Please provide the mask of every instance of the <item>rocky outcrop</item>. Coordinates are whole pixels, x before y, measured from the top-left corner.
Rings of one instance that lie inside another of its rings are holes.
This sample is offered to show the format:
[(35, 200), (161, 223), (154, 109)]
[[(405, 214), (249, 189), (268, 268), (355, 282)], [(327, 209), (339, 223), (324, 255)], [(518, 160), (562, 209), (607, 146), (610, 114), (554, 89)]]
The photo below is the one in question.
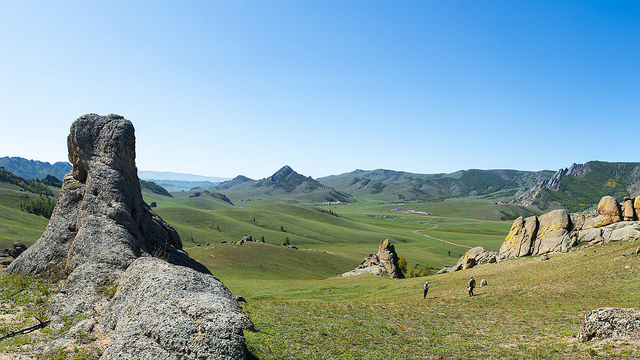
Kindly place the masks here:
[[(139, 291), (128, 279), (133, 277), (134, 263), (155, 267), (154, 279), (166, 277), (166, 282), (181, 282), (183, 276), (199, 277), (199, 283), (216, 283), (220, 289), (225, 288), (203, 265), (190, 258), (184, 250), (178, 233), (158, 216), (143, 201), (135, 163), (135, 138), (133, 124), (121, 116), (88, 114), (79, 118), (72, 124), (67, 141), (69, 158), (74, 168), (65, 176), (58, 201), (46, 230), (38, 241), (12, 262), (2, 275), (14, 273), (36, 274), (52, 268), (61, 268), (68, 276), (62, 289), (47, 308), (53, 318), (92, 313), (97, 323), (107, 326), (106, 319), (113, 319), (117, 302), (105, 307), (104, 287), (116, 286), (121, 299)], [(209, 303), (209, 315), (236, 319), (237, 327), (228, 329), (229, 333), (223, 337), (237, 343), (237, 348), (243, 347), (243, 340), (236, 330), (250, 323), (240, 309), (224, 305), (234, 301), (228, 290), (210, 293), (204, 290), (198, 296), (207, 297), (213, 294), (216, 300)], [(139, 308), (134, 311), (153, 313), (157, 318), (167, 322), (192, 321), (190, 326), (199, 327), (197, 320), (178, 317), (173, 303), (184, 304), (185, 299), (179, 291), (168, 291), (162, 296), (157, 296), (151, 301), (133, 301)], [(152, 353), (172, 354), (160, 358), (196, 358), (186, 352), (165, 346), (156, 336), (138, 329), (127, 333), (130, 343), (140, 343)], [(115, 326), (106, 334), (116, 345), (119, 341), (120, 330), (129, 328)], [(199, 346), (212, 347), (210, 338), (205, 337)], [(197, 297), (194, 288), (185, 285), (183, 290)], [(122, 347), (121, 358), (135, 358)], [(217, 358), (236, 358), (236, 353), (226, 355)], [(119, 350), (111, 350), (117, 355)]]
[(522, 217), (517, 218), (514, 222), (506, 238), (499, 251), (499, 255), (506, 258), (526, 256), (531, 254), (533, 241), (536, 237), (538, 229), (538, 221), (537, 217), (533, 216), (525, 219)]
[(495, 263), (498, 258), (498, 253), (494, 251), (487, 251), (482, 247), (476, 247), (467, 251), (458, 261), (456, 265), (452, 266), (446, 266), (437, 272), (437, 274), (441, 274), (446, 273), (453, 272), (461, 270), (469, 269), (478, 265), (489, 263)]
[(614, 338), (623, 340), (626, 339), (638, 339), (640, 336), (640, 311), (632, 309), (610, 308), (600, 308), (591, 311), (587, 314), (579, 332), (578, 337), (578, 341), (587, 341), (596, 338)]
[(558, 191), (562, 179), (567, 176), (577, 176), (582, 177), (589, 169), (589, 164), (577, 164), (573, 163), (569, 168), (560, 169), (549, 179), (540, 181), (530, 188), (518, 193), (514, 199), (510, 203), (521, 206), (530, 206), (537, 200), (539, 200), (544, 197), (542, 189), (546, 188), (551, 190)]
[(603, 242), (628, 241), (640, 238), (640, 224), (636, 221), (622, 221), (626, 219), (638, 219), (635, 204), (639, 204), (637, 200), (626, 198), (621, 206), (616, 199), (610, 196), (604, 196), (599, 203), (597, 216), (581, 214), (569, 214), (564, 210), (555, 210), (539, 217), (532, 217), (525, 219), (521, 217), (515, 220), (499, 252), (499, 258), (504, 259), (532, 255), (538, 255), (553, 252), (566, 252), (579, 243), (586, 243), (593, 244)]
[(398, 266), (398, 257), (394, 245), (393, 246), (387, 238), (380, 243), (378, 251), (376, 254), (371, 254), (364, 258), (359, 266), (355, 270), (345, 273), (339, 276), (351, 276), (371, 273), (376, 275), (387, 274), (394, 279), (403, 279), (404, 275)]
[(567, 252), (571, 245), (572, 240), (569, 235), (570, 225), (571, 225), (569, 216), (566, 210), (555, 210), (539, 217), (539, 228), (533, 245), (532, 254), (536, 255), (551, 252), (563, 251)]

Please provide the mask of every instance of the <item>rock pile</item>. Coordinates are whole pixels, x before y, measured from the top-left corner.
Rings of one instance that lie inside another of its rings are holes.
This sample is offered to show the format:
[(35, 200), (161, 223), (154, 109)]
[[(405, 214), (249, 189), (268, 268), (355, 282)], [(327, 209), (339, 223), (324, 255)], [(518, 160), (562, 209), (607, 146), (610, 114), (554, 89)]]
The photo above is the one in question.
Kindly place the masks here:
[(398, 266), (398, 256), (395, 250), (395, 248), (388, 239), (386, 239), (380, 242), (379, 248), (377, 254), (370, 254), (363, 259), (361, 263), (355, 270), (339, 275), (343, 277), (367, 274), (382, 275), (388, 275), (394, 279), (403, 279), (404, 275)]
[(456, 265), (452, 266), (446, 266), (439, 270), (438, 274), (453, 272), (474, 267), (474, 266), (486, 263), (495, 263), (497, 260), (497, 252), (493, 251), (487, 251), (482, 247), (476, 247), (467, 251), (458, 261)]
[(0, 266), (7, 266), (11, 264), (12, 261), (28, 248), (25, 245), (19, 242), (14, 242), (12, 248), (8, 248), (4, 249), (0, 252)]
[[(81, 323), (99, 336), (109, 337), (110, 345), (104, 352), (103, 359), (128, 358), (144, 359), (171, 358), (191, 359), (202, 358), (240, 359), (245, 357), (243, 330), (253, 326), (228, 289), (201, 264), (190, 258), (184, 250), (178, 233), (143, 202), (135, 161), (135, 137), (132, 123), (120, 116), (88, 114), (81, 117), (72, 124), (67, 143), (72, 169), (65, 177), (58, 201), (49, 223), (41, 238), (10, 264), (4, 273), (36, 274), (57, 267), (68, 275), (64, 286), (47, 308), (54, 320), (83, 313), (89, 317)], [(102, 289), (116, 286), (115, 296), (110, 300)]]
[(632, 309), (608, 308), (601, 308), (590, 311), (586, 316), (578, 335), (578, 340), (583, 341), (587, 341), (596, 338), (601, 338), (632, 339), (636, 339), (640, 338), (640, 311)]
[(604, 196), (599, 203), (597, 216), (577, 214), (569, 214), (564, 210), (556, 210), (538, 217), (533, 216), (525, 219), (520, 217), (515, 220), (499, 252), (500, 259), (520, 257), (530, 255), (538, 255), (553, 252), (566, 252), (579, 243), (588, 243), (592, 244), (604, 242), (625, 241), (640, 238), (640, 224), (636, 221), (640, 214), (640, 197), (635, 199), (625, 198), (621, 206), (615, 198), (609, 196)]

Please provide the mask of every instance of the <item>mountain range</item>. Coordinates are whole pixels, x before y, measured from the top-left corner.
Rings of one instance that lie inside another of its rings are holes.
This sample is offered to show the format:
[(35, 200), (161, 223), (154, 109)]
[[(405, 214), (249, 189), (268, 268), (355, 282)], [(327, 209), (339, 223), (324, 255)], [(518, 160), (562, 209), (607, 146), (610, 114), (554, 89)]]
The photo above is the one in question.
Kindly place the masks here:
[[(621, 199), (640, 195), (640, 163), (590, 161), (554, 171), (483, 170), (473, 169), (446, 174), (420, 174), (383, 169), (354, 171), (315, 179), (298, 173), (289, 166), (284, 166), (269, 177), (257, 180), (240, 175), (232, 179), (217, 183), (210, 180), (224, 180), (224, 178), (198, 177), (194, 175), (164, 172), (140, 172), (140, 178), (153, 182), (171, 191), (206, 189), (223, 194), (233, 200), (266, 200), (288, 202), (310, 203), (372, 201), (439, 201), (450, 198), (473, 197), (494, 200), (508, 201), (514, 205), (537, 208), (541, 211), (562, 207), (572, 211), (579, 211), (595, 207), (602, 196), (609, 195)], [(63, 162), (50, 163), (15, 157), (2, 157), (0, 161), (0, 166), (15, 175), (29, 179), (42, 178), (51, 175), (61, 179), (71, 169), (71, 164)], [(164, 179), (149, 179), (149, 177), (167, 177)]]

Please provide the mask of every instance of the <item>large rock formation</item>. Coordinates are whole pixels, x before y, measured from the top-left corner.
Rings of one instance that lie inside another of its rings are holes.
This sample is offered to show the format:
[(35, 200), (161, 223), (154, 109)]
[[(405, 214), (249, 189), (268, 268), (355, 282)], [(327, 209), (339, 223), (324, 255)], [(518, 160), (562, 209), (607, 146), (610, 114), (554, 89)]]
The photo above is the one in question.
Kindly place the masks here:
[(376, 254), (370, 254), (362, 260), (361, 264), (354, 270), (340, 275), (341, 276), (351, 276), (367, 274), (371, 274), (380, 275), (387, 274), (394, 279), (403, 279), (404, 275), (398, 266), (398, 257), (394, 245), (393, 246), (387, 238), (380, 243), (378, 251)]
[(607, 308), (600, 308), (591, 311), (587, 314), (579, 332), (578, 337), (578, 341), (587, 341), (596, 338), (601, 338), (632, 339), (638, 339), (640, 336), (640, 311), (633, 309)]
[(626, 198), (622, 207), (612, 196), (605, 196), (600, 201), (598, 207), (598, 215), (569, 214), (564, 210), (555, 210), (539, 217), (519, 218), (514, 221), (510, 231), (500, 249), (499, 254), (500, 259), (543, 254), (551, 252), (566, 252), (579, 243), (593, 243), (635, 240), (640, 238), (640, 224), (636, 221), (623, 221), (623, 219), (638, 219), (638, 208), (634, 205), (640, 204), (639, 198), (633, 199)]
[[(61, 268), (68, 276), (63, 288), (50, 304), (48, 310), (53, 317), (73, 316), (81, 313), (93, 315), (102, 328), (114, 330), (106, 333), (116, 347), (126, 332), (128, 350), (109, 350), (110, 358), (156, 358), (154, 354), (166, 354), (158, 358), (195, 359), (197, 351), (181, 346), (172, 333), (141, 328), (134, 329), (131, 325), (136, 312), (153, 314), (157, 320), (168, 323), (188, 321), (180, 326), (192, 329), (206, 329), (199, 319), (180, 316), (178, 309), (195, 309), (213, 319), (225, 317), (224, 328), (212, 336), (196, 337), (197, 344), (188, 346), (214, 348), (212, 358), (244, 358), (242, 330), (251, 324), (226, 288), (201, 264), (190, 258), (183, 249), (178, 233), (158, 216), (143, 201), (135, 163), (135, 139), (133, 124), (121, 116), (88, 114), (79, 118), (72, 124), (67, 142), (72, 169), (65, 177), (58, 202), (46, 230), (37, 242), (11, 263), (4, 273), (36, 274), (52, 268)], [(167, 291), (161, 296), (153, 291), (141, 290), (142, 285), (152, 285), (132, 280), (141, 278), (164, 279), (165, 288), (171, 288), (171, 284), (186, 282), (181, 291)], [(103, 287), (118, 285), (114, 300), (105, 309)], [(140, 354), (153, 354), (139, 357), (125, 351), (134, 351), (138, 345), (146, 350)], [(214, 338), (224, 339), (236, 345), (218, 344)], [(205, 305), (202, 300), (208, 297), (212, 300)], [(144, 298), (150, 294), (156, 294), (153, 298)], [(127, 316), (116, 315), (116, 311)]]

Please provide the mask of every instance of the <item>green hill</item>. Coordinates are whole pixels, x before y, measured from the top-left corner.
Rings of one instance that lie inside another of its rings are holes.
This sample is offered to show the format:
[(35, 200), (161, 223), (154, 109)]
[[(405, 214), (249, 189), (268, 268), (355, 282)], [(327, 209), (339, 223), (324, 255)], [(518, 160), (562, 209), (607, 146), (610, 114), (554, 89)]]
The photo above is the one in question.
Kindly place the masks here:
[[(536, 206), (541, 209), (546, 210), (556, 207), (566, 208), (570, 211), (579, 211), (595, 207), (603, 196), (612, 196), (622, 201), (624, 197), (635, 197), (640, 195), (640, 163), (629, 163), (592, 161), (581, 165), (574, 164), (570, 169), (560, 169), (553, 177), (553, 181), (542, 182), (519, 198), (514, 201), (518, 202), (523, 198), (529, 201), (520, 201), (524, 204)], [(578, 171), (572, 172), (575, 167)]]
[(57, 162), (53, 164), (46, 162), (25, 159), (20, 157), (0, 157), (0, 167), (4, 167), (8, 171), (14, 174), (14, 175), (28, 179), (43, 179), (48, 175), (55, 176), (57, 179), (62, 180), (72, 167), (70, 163), (66, 162)]
[(15, 242), (21, 242), (28, 246), (36, 242), (44, 231), (48, 223), (48, 219), (21, 210), (21, 205), (32, 199), (40, 199), (40, 195), (27, 192), (15, 185), (4, 182), (0, 182), (0, 248), (8, 248)]
[(542, 179), (548, 179), (554, 173), (550, 171), (533, 172), (510, 170), (468, 170), (447, 174), (418, 174), (389, 170), (380, 169), (368, 171), (358, 170), (352, 172), (318, 179), (323, 184), (352, 195), (357, 199), (367, 199), (375, 201), (391, 201), (440, 200), (455, 197), (477, 196), (481, 195), (493, 199), (506, 198), (512, 196), (522, 187), (529, 186)]

